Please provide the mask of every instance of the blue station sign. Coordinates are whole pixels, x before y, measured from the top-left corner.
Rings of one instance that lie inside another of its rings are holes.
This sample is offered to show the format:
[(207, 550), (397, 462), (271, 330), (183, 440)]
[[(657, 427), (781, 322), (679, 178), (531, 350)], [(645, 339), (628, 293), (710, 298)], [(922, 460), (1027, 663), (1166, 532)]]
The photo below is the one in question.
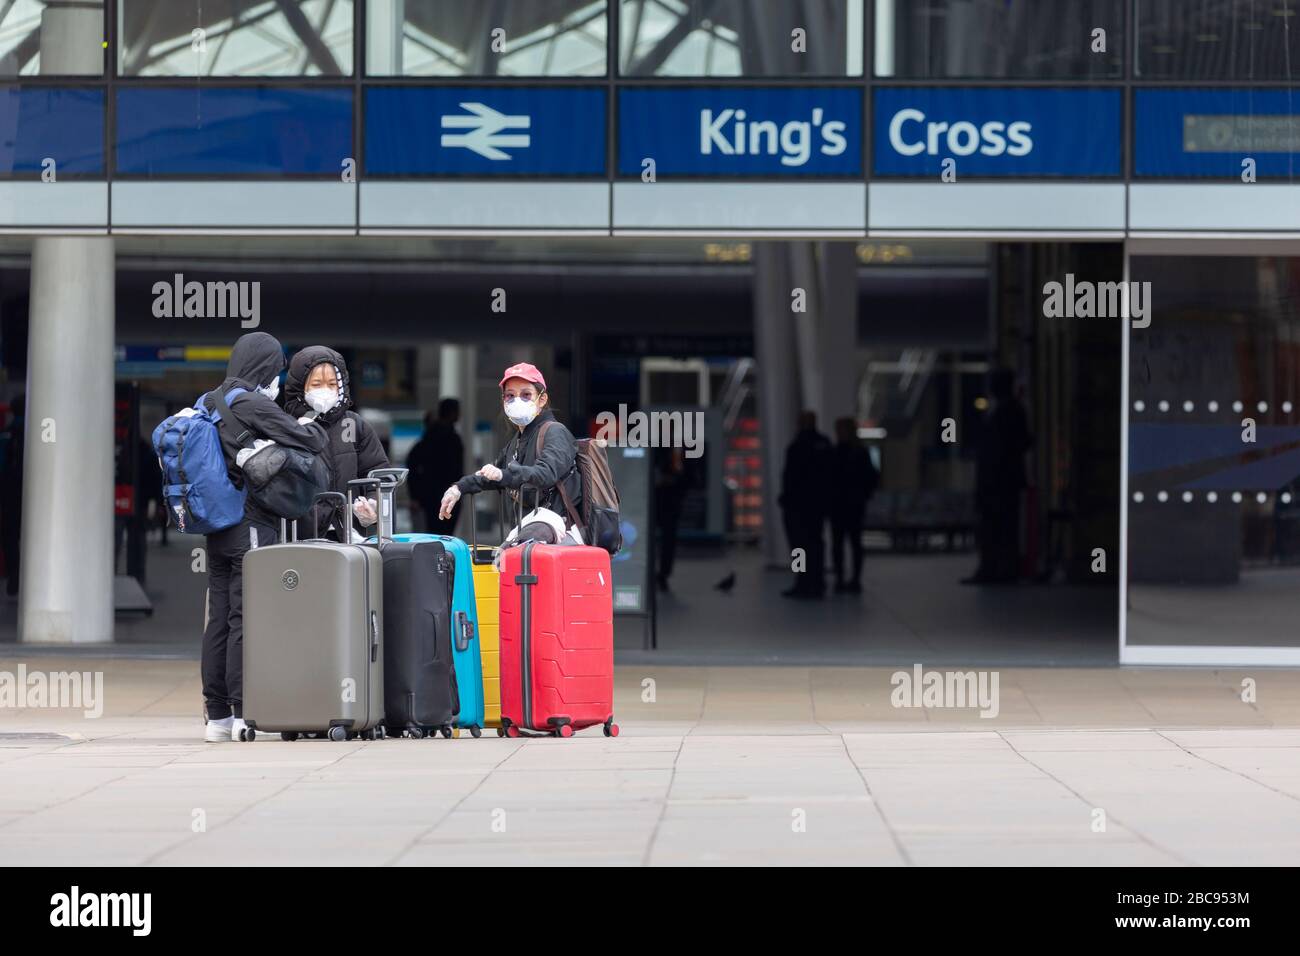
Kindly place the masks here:
[(1300, 104), (1290, 91), (1242, 88), (1216, 89), (1181, 88), (1177, 89), (1144, 89), (1136, 91), (1135, 120), (1134, 173), (1141, 177), (1204, 177), (1240, 179), (1246, 160), (1253, 160), (1254, 172), (1262, 182), (1272, 175), (1292, 182), (1300, 155)]
[(947, 160), (952, 160), (957, 177), (1118, 177), (1122, 171), (1122, 121), (1121, 92), (1116, 89), (883, 88), (875, 90), (873, 131), (874, 175), (939, 179)]
[(602, 88), (538, 87), (376, 87), (365, 91), (365, 173), (372, 176), (470, 176), (481, 177), (512, 176), (603, 177), (606, 172), (606, 91)]
[(725, 88), (623, 89), (618, 94), (618, 175), (639, 177), (652, 159), (656, 176), (743, 177), (818, 177), (859, 178), (862, 173), (862, 91), (856, 88)]

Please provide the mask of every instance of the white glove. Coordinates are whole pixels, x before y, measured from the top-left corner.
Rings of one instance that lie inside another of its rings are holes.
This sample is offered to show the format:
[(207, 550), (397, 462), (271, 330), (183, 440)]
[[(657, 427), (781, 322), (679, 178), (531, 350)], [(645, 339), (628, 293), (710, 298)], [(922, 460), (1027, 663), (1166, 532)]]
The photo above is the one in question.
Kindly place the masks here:
[(479, 476), (491, 481), (500, 481), (503, 476), (502, 470), (492, 464), (487, 464), (480, 468), (475, 474)]
[(353, 502), (353, 513), (364, 528), (374, 524), (377, 520), (377, 504), (375, 499), (359, 498)]
[(460, 499), (462, 495), (460, 490), (456, 485), (452, 485), (445, 492), (440, 505), (439, 513), (439, 518), (443, 520), (447, 520), (451, 518), (452, 511), (456, 504)]
[(251, 447), (242, 448), (236, 455), (236, 465), (242, 469), (248, 459), (263, 449), (274, 444), (273, 440), (265, 439), (256, 439)]

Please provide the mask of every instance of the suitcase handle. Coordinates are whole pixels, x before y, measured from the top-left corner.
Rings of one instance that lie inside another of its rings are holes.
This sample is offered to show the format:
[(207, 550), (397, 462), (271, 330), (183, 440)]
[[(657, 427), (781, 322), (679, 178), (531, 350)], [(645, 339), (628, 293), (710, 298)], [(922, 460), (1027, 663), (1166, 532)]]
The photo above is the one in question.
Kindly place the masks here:
[[(477, 541), (477, 523), (474, 505), (477, 495), (470, 495), (469, 516), (471, 544), (471, 560), (473, 564), (490, 564), (494, 562), (497, 547), (489, 547), (485, 549), (486, 559), (480, 558), (480, 551)], [(498, 516), (501, 533), (504, 538), (505, 531), (505, 491), (501, 489), (498, 493)]]
[(348, 514), (348, 525), (350, 529), (354, 496), (352, 489), (373, 486), (377, 488), (378, 507), (378, 520), (376, 524), (376, 540), (382, 543), (384, 538), (392, 539), (394, 534), (394, 492), (398, 484), (379, 477), (369, 477), (350, 480), (348, 484), (347, 506)]
[(368, 472), (367, 477), (372, 478), (377, 478), (385, 482), (390, 482), (394, 488), (400, 486), (406, 482), (409, 472), (409, 468), (390, 467), (373, 469)]
[[(282, 517), (279, 521), (279, 541), (284, 542), (291, 542), (298, 541), (298, 518), (290, 521)], [(346, 501), (342, 492), (319, 492), (312, 499), (312, 535), (320, 539), (320, 522), (316, 515), (316, 503), (322, 498), (338, 498)]]
[(456, 641), (456, 650), (460, 652), (467, 651), (474, 636), (474, 626), (465, 611), (458, 611), (457, 616), (459, 626), (457, 630)]
[(370, 658), (372, 663), (377, 662), (378, 658), (379, 644), (379, 629), (377, 611), (372, 610), (370, 615), (371, 635), (371, 651)]

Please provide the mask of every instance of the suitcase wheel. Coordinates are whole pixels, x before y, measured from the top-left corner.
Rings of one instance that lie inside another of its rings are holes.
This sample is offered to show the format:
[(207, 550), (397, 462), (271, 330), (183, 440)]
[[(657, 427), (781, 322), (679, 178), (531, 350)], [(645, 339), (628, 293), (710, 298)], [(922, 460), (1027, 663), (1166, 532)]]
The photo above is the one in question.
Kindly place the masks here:
[(413, 739), (423, 739), (426, 735), (424, 728), (412, 725), (407, 727), (406, 734), (409, 737)]
[(504, 729), (505, 736), (512, 738), (517, 738), (521, 735), (519, 730), (515, 725), (510, 725)]
[(482, 732), (481, 728), (476, 725), (474, 725), (469, 728), (472, 737), (476, 739), (480, 738), (482, 736)]
[(453, 728), (451, 736), (455, 739), (459, 739), (461, 734), (460, 728)]
[(560, 738), (569, 738), (573, 736), (574, 732), (573, 727), (568, 724), (562, 724), (556, 732)]
[(291, 742), (295, 741), (299, 738), (299, 734), (296, 732), (281, 732), (280, 736), (282, 741)]
[(342, 742), (348, 739), (348, 735), (346, 729), (340, 726), (334, 726), (329, 729), (328, 734), (329, 739), (334, 742)]
[(506, 729), (503, 727), (496, 727), (497, 737), (502, 738), (506, 736)]
[(612, 721), (612, 719), (603, 725), (603, 732), (606, 737), (617, 737), (619, 734), (619, 726)]
[(453, 734), (453, 728), (449, 725), (442, 725), (441, 730), (442, 736), (447, 739), (452, 738)]

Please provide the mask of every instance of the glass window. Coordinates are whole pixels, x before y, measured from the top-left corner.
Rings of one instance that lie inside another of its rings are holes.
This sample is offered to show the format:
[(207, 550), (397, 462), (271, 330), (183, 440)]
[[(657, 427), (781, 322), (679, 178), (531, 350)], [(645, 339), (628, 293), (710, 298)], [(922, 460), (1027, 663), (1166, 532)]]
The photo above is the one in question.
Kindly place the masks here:
[(1144, 0), (1137, 4), (1137, 60), (1134, 74), (1142, 78), (1252, 80), (1293, 80), (1300, 65), (1300, 23), (1296, 20), (1300, 7), (1292, 0), (1222, 0), (1194, 2), (1187, 0)]
[(311, 176), (338, 180), (343, 161), (355, 155), (353, 144), (353, 90), (347, 86), (305, 88), (135, 85), (116, 88), (116, 168), (119, 175), (147, 177), (189, 176), (210, 177), (249, 176), (266, 177)]
[(0, 0), (0, 76), (8, 77), (34, 75), (63, 76), (98, 76), (104, 73), (104, 17), (102, 0), (74, 4), (47, 2), (43, 0)]
[(125, 76), (346, 76), (353, 72), (353, 0), (119, 0), (119, 74)]
[(1300, 646), (1294, 611), (1300, 568), (1300, 308), (1300, 258), (1143, 256), (1131, 259), (1131, 278), (1142, 286), (1150, 326), (1131, 332), (1128, 491), (1129, 595), (1127, 644)]
[(875, 69), (876, 76), (918, 79), (967, 78), (1121, 78), (1123, 74), (1123, 0), (875, 0)]
[(771, 0), (620, 0), (620, 72), (626, 76), (750, 76), (754, 77), (859, 76), (863, 73), (864, 0), (821, 0), (805, 3), (776, 3)]
[(15, 173), (43, 173), (51, 159), (55, 162), (54, 172), (61, 178), (68, 174), (102, 174), (104, 167), (105, 94), (103, 88), (64, 89), (41, 86), (1, 86), (0, 91), (0, 129), (5, 131), (0, 150), (0, 176)]
[(603, 0), (372, 0), (367, 5), (367, 74), (377, 76), (602, 76), (606, 74), (607, 5)]

